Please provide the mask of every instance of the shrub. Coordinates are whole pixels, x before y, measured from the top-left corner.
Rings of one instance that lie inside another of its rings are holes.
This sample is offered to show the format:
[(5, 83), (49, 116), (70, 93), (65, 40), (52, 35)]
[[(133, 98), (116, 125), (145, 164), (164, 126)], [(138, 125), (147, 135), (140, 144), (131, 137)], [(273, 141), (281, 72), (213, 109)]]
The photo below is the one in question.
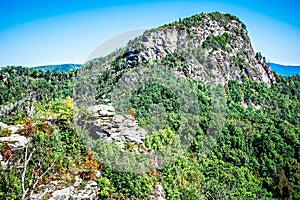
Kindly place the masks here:
[(207, 37), (205, 41), (202, 44), (203, 47), (211, 47), (216, 50), (221, 49), (224, 51), (228, 51), (230, 50), (227, 46), (227, 45), (231, 40), (234, 37), (226, 32), (224, 34), (216, 36), (211, 35)]
[(97, 183), (100, 191), (99, 196), (100, 198), (104, 198), (111, 197), (113, 193), (114, 191), (115, 193), (115, 188), (114, 188), (109, 180), (105, 177), (100, 177), (97, 179)]
[(150, 135), (147, 135), (145, 140), (145, 144), (147, 147), (152, 149), (156, 151), (159, 150), (160, 150), (165, 146), (171, 144), (173, 139), (174, 139), (175, 135), (175, 134), (170, 128), (166, 128), (168, 129), (160, 130), (149, 136)]
[(21, 193), (22, 195), (21, 181), (19, 176), (21, 175), (17, 174), (16, 173), (15, 171), (10, 169), (5, 170), (1, 169), (3, 170), (0, 173), (0, 199), (8, 199), (12, 200), (16, 199), (20, 199)]
[(1, 130), (0, 128), (0, 137), (7, 137), (11, 135), (12, 134), (11, 130), (10, 130), (6, 128), (2, 128)]

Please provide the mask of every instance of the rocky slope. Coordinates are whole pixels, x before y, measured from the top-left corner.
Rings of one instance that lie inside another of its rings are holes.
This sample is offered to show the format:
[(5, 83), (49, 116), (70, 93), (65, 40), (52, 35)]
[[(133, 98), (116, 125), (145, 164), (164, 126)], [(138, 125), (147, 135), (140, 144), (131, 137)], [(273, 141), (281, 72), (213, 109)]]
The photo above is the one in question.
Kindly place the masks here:
[[(111, 61), (115, 61), (119, 58), (123, 59), (125, 68), (132, 67), (133, 62), (146, 63), (156, 60), (163, 61), (171, 55), (175, 56), (187, 65), (184, 70), (174, 69), (178, 73), (193, 79), (198, 78), (206, 83), (210, 82), (225, 83), (229, 80), (236, 80), (241, 81), (245, 76), (253, 81), (262, 82), (269, 86), (276, 81), (273, 73), (269, 66), (256, 56), (247, 33), (246, 26), (237, 18), (228, 14), (213, 13), (209, 14), (202, 14), (193, 16), (180, 21), (147, 31), (140, 37), (135, 39), (128, 44), (125, 50), (117, 52), (116, 56), (113, 55)], [(110, 64), (102, 60), (101, 61), (96, 59), (86, 64), (86, 66), (93, 65), (102, 65), (102, 70), (111, 68)]]
[[(243, 76), (247, 77), (254, 81), (262, 82), (270, 86), (271, 83), (275, 82), (275, 78), (272, 72), (268, 66), (256, 58), (249, 38), (247, 32), (245, 25), (235, 17), (225, 14), (214, 13), (210, 14), (202, 14), (185, 19), (181, 22), (163, 26), (145, 33), (141, 38), (133, 42), (129, 45), (128, 50), (140, 50), (139, 54), (147, 60), (152, 60), (156, 59), (161, 60), (170, 54), (176, 53), (183, 57), (188, 62), (188, 72), (187, 76), (191, 78), (199, 78), (204, 82), (215, 81), (224, 83), (231, 79), (237, 80), (241, 81)], [(202, 49), (205, 57), (207, 57), (207, 67), (202, 60), (200, 56), (196, 54), (195, 49)], [(188, 55), (184, 54), (188, 51)]]

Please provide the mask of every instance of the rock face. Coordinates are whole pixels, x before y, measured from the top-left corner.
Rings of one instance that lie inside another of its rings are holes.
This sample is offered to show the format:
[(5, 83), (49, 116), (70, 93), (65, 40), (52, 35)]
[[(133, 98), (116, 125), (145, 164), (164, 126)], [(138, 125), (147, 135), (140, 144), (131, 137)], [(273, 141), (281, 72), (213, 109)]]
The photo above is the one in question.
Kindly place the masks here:
[[(7, 125), (1, 122), (0, 123), (0, 128), (2, 129), (6, 129), (9, 133), (10, 134), (4, 137), (0, 137), (0, 143), (3, 144), (7, 145), (10, 149), (12, 151), (21, 150), (25, 148), (28, 142), (30, 142), (31, 138), (28, 138), (22, 135), (18, 134), (17, 135), (18, 130), (22, 128), (22, 125)], [(2, 167), (5, 168), (7, 165), (9, 161), (9, 160), (5, 159), (5, 154), (6, 153), (2, 152), (0, 154), (0, 162)]]
[[(152, 30), (143, 34), (141, 38), (135, 40), (128, 45), (128, 51), (132, 52), (138, 49), (140, 57), (149, 61), (154, 59), (161, 60), (171, 53), (179, 54), (188, 64), (188, 69), (185, 75), (193, 79), (198, 78), (204, 82), (214, 82), (225, 83), (229, 80), (236, 80), (241, 81), (244, 76), (253, 81), (262, 82), (269, 86), (276, 81), (273, 73), (268, 65), (257, 59), (253, 50), (245, 25), (233, 16), (220, 14), (202, 14), (188, 19), (188, 21), (193, 24), (187, 27), (183, 27), (184, 22), (165, 26)], [(203, 52), (206, 62), (193, 50), (200, 48)]]
[(0, 122), (0, 128), (7, 129), (8, 130), (13, 134), (17, 133), (19, 130), (20, 129), (22, 128), (22, 125), (7, 125), (4, 123)]
[(154, 190), (150, 192), (150, 199), (153, 200), (164, 200), (166, 199), (164, 191), (162, 184), (158, 184), (156, 185)]
[(25, 148), (26, 144), (30, 141), (30, 139), (18, 134), (11, 134), (10, 136), (6, 137), (0, 137), (0, 142), (5, 143), (6, 143), (11, 146), (12, 146), (12, 150), (21, 149)]
[(97, 105), (89, 107), (88, 110), (89, 113), (91, 117), (95, 119), (108, 117), (108, 118), (110, 117), (114, 117), (115, 113), (115, 110), (113, 106), (109, 105), (104, 105), (100, 104), (102, 105)]
[(37, 96), (37, 95), (33, 93), (28, 95), (23, 99), (14, 103), (12, 103), (5, 105), (0, 105), (0, 117), (6, 116), (5, 117), (8, 119), (15, 115), (18, 110), (23, 109), (26, 113), (27, 116), (30, 117), (32, 116), (34, 108), (34, 103)]
[(81, 179), (77, 177), (77, 179), (75, 183), (71, 186), (62, 188), (63, 189), (57, 189), (58, 183), (57, 181), (54, 181), (46, 185), (43, 185), (39, 186), (39, 192), (30, 196), (30, 199), (40, 200), (40, 199), (59, 200), (91, 200), (98, 199), (98, 190), (97, 183), (94, 181), (88, 181), (90, 182), (84, 184)]
[(137, 144), (145, 146), (143, 142), (145, 138), (146, 132), (145, 130), (139, 127), (135, 119), (130, 115), (116, 115), (114, 107), (111, 105), (102, 105), (98, 105), (92, 106), (87, 109), (89, 113), (91, 122), (90, 132), (91, 136), (95, 139), (101, 138), (106, 140), (110, 142), (113, 140), (122, 148), (124, 148), (127, 141), (131, 142), (133, 144)]

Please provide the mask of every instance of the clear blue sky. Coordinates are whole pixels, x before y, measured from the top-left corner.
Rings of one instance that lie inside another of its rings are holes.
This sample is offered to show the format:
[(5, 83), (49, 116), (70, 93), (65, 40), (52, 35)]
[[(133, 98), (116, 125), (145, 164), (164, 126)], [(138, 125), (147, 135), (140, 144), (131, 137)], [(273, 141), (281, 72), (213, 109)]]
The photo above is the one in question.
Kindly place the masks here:
[(246, 25), (255, 51), (260, 51), (272, 62), (283, 64), (300, 65), (300, 5), (299, 1), (282, 0), (266, 1), (253, 0), (249, 1), (235, 0), (195, 1), (168, 1), (148, 0), (144, 1), (130, 0), (114, 0), (107, 1), (93, 0), (0, 0), (0, 66), (13, 65), (33, 66), (51, 64), (74, 63), (83, 63), (90, 53), (103, 42), (110, 38), (123, 32), (143, 28), (150, 28), (198, 13), (217, 11), (234, 14), (240, 18)]

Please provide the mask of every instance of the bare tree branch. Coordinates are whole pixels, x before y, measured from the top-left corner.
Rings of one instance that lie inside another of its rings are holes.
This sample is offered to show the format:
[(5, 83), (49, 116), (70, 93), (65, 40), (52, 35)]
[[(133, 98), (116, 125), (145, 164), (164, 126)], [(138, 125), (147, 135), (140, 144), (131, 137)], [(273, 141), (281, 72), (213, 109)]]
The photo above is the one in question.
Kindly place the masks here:
[[(41, 178), (47, 174), (53, 167), (56, 161), (56, 160), (53, 161), (50, 167), (48, 167), (46, 171), (40, 175), (33, 173), (32, 172), (31, 178), (29, 182), (29, 184), (27, 188), (25, 188), (25, 179), (26, 173), (28, 166), (28, 164), (31, 159), (33, 154), (36, 150), (35, 147), (32, 151), (28, 157), (28, 146), (25, 147), (24, 161), (24, 165), (21, 180), (23, 194), (22, 192), (22, 198), (20, 199), (25, 199), (26, 195), (31, 187), (31, 191), (30, 196), (32, 196), (35, 188)], [(41, 163), (42, 157), (40, 160), (39, 158), (38, 165), (39, 169), (37, 170), (41, 170), (42, 166), (42, 161)]]
[(26, 188), (25, 190), (25, 178), (26, 174), (27, 166), (32, 156), (35, 151), (35, 147), (33, 150), (30, 154), (28, 158), (27, 159), (28, 150), (28, 146), (25, 147), (24, 162), (24, 166), (21, 179), (22, 189), (23, 193), (22, 194), (22, 199), (24, 199), (27, 193), (29, 188)]
[(57, 160), (54, 160), (51, 165), (42, 175), (37, 177), (35, 182), (34, 183), (32, 187), (32, 190), (30, 196), (32, 196), (34, 191), (33, 189), (35, 188), (38, 183), (39, 178), (40, 179), (49, 172), (50, 169), (52, 169), (56, 161)]

